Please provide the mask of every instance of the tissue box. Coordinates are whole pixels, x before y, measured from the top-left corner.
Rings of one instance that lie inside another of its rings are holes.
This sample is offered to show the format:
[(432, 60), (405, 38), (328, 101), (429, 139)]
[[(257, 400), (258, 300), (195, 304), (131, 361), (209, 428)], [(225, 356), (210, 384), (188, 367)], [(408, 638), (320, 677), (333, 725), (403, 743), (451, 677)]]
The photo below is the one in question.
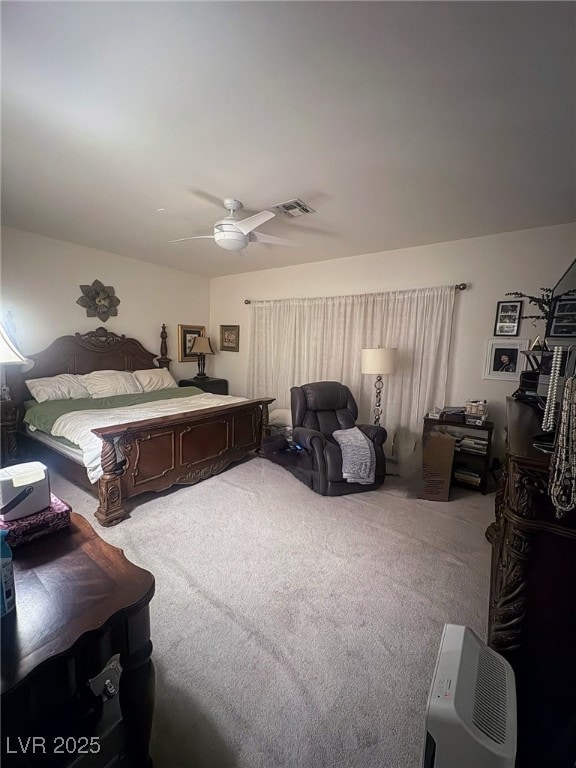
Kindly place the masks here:
[(0, 522), (0, 529), (7, 530), (8, 534), (6, 540), (11, 547), (15, 547), (50, 533), (69, 526), (71, 509), (68, 505), (53, 494), (51, 494), (49, 506), (41, 511), (23, 518), (9, 522)]
[(49, 480), (47, 467), (40, 462), (29, 462), (8, 467), (0, 470), (0, 520), (6, 522), (17, 520), (49, 507), (51, 502)]

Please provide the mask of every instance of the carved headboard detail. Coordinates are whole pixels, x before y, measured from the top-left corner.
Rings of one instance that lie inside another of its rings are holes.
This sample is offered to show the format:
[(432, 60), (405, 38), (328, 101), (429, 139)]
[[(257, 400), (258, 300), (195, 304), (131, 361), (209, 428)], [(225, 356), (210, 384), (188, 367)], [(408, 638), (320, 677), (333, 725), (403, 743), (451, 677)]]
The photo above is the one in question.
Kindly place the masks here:
[(33, 367), (23, 372), (19, 369), (6, 367), (6, 376), (13, 398), (21, 402), (32, 398), (24, 381), (28, 379), (54, 376), (62, 373), (83, 374), (98, 370), (111, 370), (130, 371), (161, 367), (169, 367), (170, 359), (166, 357), (166, 331), (163, 325), (161, 337), (162, 341), (160, 356), (147, 350), (136, 339), (117, 334), (101, 327), (89, 332), (59, 337), (49, 347), (34, 355), (27, 356)]

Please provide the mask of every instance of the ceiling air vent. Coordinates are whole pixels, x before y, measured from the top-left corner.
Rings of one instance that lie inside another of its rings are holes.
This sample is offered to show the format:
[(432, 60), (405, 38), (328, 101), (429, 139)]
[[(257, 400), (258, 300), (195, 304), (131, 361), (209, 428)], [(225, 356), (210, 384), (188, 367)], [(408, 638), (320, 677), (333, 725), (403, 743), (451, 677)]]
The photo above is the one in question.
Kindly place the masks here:
[(285, 215), (295, 217), (316, 212), (310, 206), (300, 199), (295, 199), (274, 205), (268, 209), (276, 213), (281, 213)]

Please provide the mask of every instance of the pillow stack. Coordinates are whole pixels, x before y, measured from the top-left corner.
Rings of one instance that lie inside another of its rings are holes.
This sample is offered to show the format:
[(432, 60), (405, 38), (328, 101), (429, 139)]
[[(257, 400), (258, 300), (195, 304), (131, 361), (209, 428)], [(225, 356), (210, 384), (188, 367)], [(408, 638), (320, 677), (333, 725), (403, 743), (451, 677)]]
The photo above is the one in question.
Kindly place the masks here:
[(48, 377), (26, 380), (25, 382), (34, 399), (39, 403), (52, 400), (76, 399), (87, 398), (91, 396), (89, 392), (86, 388), (80, 381), (80, 377), (72, 374), (61, 374), (53, 377)]
[(177, 383), (167, 369), (148, 369), (144, 370), (135, 371), (133, 375), (140, 386), (142, 392), (149, 392), (178, 387)]
[(89, 396), (93, 398), (101, 398), (122, 395), (139, 393), (142, 391), (132, 372), (105, 370), (78, 376), (81, 382), (89, 392)]
[(156, 368), (132, 372), (128, 371), (101, 370), (82, 375), (62, 374), (52, 377), (46, 377), (26, 380), (25, 382), (34, 399), (39, 403), (52, 400), (60, 400), (90, 398), (101, 398), (129, 394), (157, 391), (177, 387), (177, 383), (168, 370)]

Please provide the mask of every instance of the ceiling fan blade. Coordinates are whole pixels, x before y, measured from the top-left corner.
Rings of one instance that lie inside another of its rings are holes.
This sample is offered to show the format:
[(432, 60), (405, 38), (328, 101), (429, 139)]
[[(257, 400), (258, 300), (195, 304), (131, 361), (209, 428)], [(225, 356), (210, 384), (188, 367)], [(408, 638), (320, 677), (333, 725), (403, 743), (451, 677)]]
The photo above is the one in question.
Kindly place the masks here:
[(251, 232), (249, 235), (250, 242), (255, 242), (279, 245), (296, 246), (296, 244), (292, 241), (282, 238), (257, 232)]
[(276, 214), (271, 211), (266, 210), (247, 218), (234, 222), (234, 226), (244, 234), (249, 234), (253, 230), (262, 224), (274, 217)]
[(216, 206), (221, 209), (223, 206), (223, 198), (220, 198), (208, 192), (201, 190), (189, 189), (190, 192), (197, 197)]
[(207, 236), (197, 236), (182, 238), (174, 240), (168, 241), (170, 243), (178, 243), (195, 239), (214, 239), (214, 235), (211, 235)]

